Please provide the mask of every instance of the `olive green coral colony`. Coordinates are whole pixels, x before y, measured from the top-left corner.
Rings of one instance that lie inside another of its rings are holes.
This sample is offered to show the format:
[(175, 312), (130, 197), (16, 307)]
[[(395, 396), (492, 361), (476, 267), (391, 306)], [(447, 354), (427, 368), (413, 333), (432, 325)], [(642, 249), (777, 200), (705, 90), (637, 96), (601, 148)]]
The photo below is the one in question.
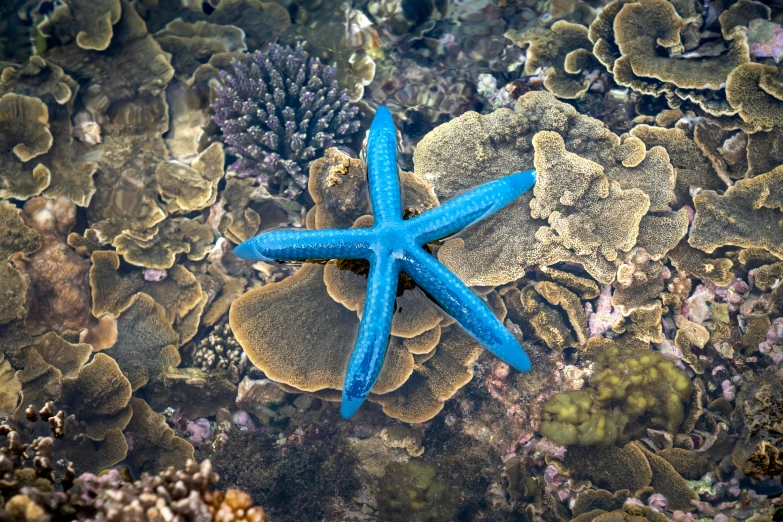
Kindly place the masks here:
[[(356, 0), (349, 2), (310, 0), (10, 0), (0, 3), (0, 521), (10, 521), (526, 521), (783, 521), (783, 37), (783, 8), (754, 0), (470, 0)], [(401, 218), (410, 221), (469, 191), (514, 172), (537, 171), (536, 186), (494, 214), (422, 248), (461, 280), (529, 356), (531, 370), (523, 375), (485, 350), (408, 275), (399, 274), (385, 357), (364, 406), (349, 420), (339, 416), (345, 374), (368, 297), (369, 262), (357, 260), (248, 261), (233, 253), (239, 244), (276, 227), (312, 230), (372, 228), (374, 221), (363, 141), (378, 107), (389, 108), (388, 131), (397, 132)]]

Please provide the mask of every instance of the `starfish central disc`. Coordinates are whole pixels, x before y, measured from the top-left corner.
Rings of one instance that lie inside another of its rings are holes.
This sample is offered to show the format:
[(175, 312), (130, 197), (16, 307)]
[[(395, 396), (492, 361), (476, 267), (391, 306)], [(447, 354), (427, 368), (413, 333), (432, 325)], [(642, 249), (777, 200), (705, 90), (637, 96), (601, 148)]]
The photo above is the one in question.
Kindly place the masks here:
[(366, 259), (370, 264), (367, 293), (356, 343), (345, 373), (342, 395), (341, 413), (346, 419), (354, 414), (370, 392), (381, 370), (389, 339), (400, 271), (405, 272), (472, 336), (485, 348), (517, 370), (530, 370), (530, 361), (519, 343), (478, 296), (433, 256), (424, 250), (423, 245), (456, 232), (508, 205), (536, 183), (535, 171), (520, 172), (489, 182), (409, 220), (403, 220), (401, 195), (396, 154), (396, 132), (390, 111), (380, 106), (370, 128), (367, 153), (369, 190), (374, 217), (373, 228), (314, 230), (289, 230), (268, 232), (250, 239), (237, 246), (234, 252), (238, 257), (256, 261), (312, 259)]

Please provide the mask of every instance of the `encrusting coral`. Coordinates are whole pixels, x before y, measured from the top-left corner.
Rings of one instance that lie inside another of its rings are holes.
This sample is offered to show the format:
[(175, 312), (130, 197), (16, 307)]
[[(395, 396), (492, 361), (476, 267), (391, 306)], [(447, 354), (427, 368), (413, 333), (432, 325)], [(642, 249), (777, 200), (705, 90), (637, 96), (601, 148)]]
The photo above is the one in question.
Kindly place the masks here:
[(381, 481), (381, 488), (378, 499), (379, 515), (380, 519), (393, 522), (400, 521), (451, 521), (457, 512), (457, 500), (444, 483), (436, 478), (436, 468), (432, 465), (414, 461), (404, 465), (394, 462), (389, 464)]
[(231, 69), (221, 72), (222, 86), (217, 90), (218, 97), (213, 104), (214, 120), (220, 127), (230, 152), (238, 157), (229, 170), (238, 176), (256, 178), (274, 194), (296, 199), (306, 186), (310, 162), (316, 158), (318, 152), (349, 141), (361, 124), (357, 119), (358, 107), (350, 105), (347, 93), (337, 87), (335, 69), (322, 64), (317, 58), (311, 58), (302, 47), (292, 48), (272, 44), (267, 51), (260, 51), (232, 61)]
[(613, 343), (594, 354), (593, 358), (595, 366), (589, 388), (557, 394), (544, 405), (544, 418), (540, 429), (541, 433), (562, 445), (610, 445), (616, 442), (626, 442), (643, 426), (657, 427), (672, 432), (678, 428), (684, 417), (684, 404), (690, 399), (691, 385), (687, 374), (677, 369), (671, 361), (665, 361), (659, 353), (645, 348), (624, 348)]

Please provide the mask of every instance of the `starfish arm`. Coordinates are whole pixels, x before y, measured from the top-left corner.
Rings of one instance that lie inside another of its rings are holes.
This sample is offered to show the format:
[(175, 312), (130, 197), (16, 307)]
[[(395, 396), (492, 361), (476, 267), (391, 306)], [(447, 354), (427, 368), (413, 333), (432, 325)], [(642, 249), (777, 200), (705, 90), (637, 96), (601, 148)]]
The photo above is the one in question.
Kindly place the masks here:
[(497, 211), (514, 201), (522, 194), (531, 188), (536, 183), (536, 173), (533, 169), (507, 176), (487, 183), (458, 196), (437, 207), (407, 221), (406, 226), (411, 228), (410, 232), (418, 244), (424, 244), (448, 236)]
[(266, 232), (245, 241), (235, 248), (234, 253), (238, 257), (254, 261), (273, 261), (340, 258), (345, 259), (365, 258), (370, 255), (370, 243), (372, 239), (371, 229), (332, 229), (328, 230), (282, 230)]
[(519, 371), (529, 371), (530, 361), (520, 344), (483, 301), (471, 291), (462, 281), (435, 258), (421, 249), (414, 252), (406, 252), (402, 264), (402, 269), (472, 336), (485, 348), (499, 358)]
[(374, 218), (376, 224), (386, 221), (400, 221), (402, 217), (402, 210), (401, 193), (398, 174), (396, 135), (396, 131), (391, 114), (387, 108), (379, 106), (370, 128), (367, 149), (367, 160), (369, 187), (370, 195)]
[(375, 257), (371, 262), (367, 292), (356, 344), (349, 361), (344, 380), (341, 408), (341, 413), (344, 418), (349, 418), (359, 409), (378, 378), (384, 360), (389, 339), (399, 274), (399, 261), (391, 255)]

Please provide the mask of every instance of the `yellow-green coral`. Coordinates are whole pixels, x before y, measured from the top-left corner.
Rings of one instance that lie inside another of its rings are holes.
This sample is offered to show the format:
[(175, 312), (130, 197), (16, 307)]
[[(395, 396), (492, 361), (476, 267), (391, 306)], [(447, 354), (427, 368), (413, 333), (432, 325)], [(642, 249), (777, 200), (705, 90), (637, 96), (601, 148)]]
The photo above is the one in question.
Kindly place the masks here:
[(673, 362), (664, 359), (660, 353), (646, 348), (628, 348), (612, 343), (596, 354), (589, 388), (557, 394), (545, 403), (543, 420), (540, 430), (542, 434), (563, 445), (608, 445), (629, 440), (634, 427), (656, 427), (672, 432), (682, 423), (684, 416), (684, 404), (690, 396), (691, 390), (690, 378), (683, 371), (676, 369)]

